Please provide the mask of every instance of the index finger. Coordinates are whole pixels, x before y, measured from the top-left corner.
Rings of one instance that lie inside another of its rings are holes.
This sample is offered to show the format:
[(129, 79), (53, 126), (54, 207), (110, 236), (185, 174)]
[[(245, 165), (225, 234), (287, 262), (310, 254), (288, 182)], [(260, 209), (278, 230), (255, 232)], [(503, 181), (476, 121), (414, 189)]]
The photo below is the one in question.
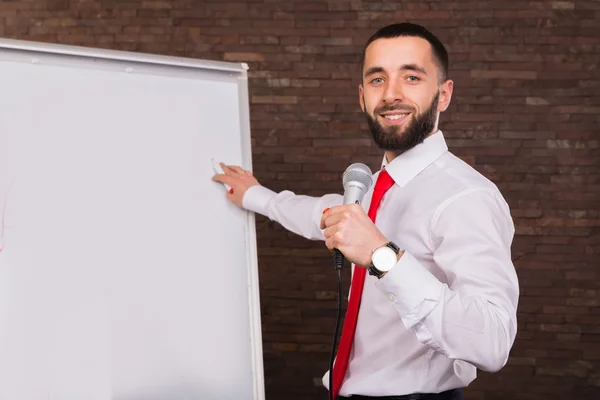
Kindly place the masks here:
[(233, 183), (234, 179), (234, 178), (231, 177), (224, 174), (215, 174), (212, 178), (213, 181), (219, 182), (225, 184), (231, 185)]
[(340, 208), (339, 206), (333, 206), (331, 207), (325, 208), (322, 212), (321, 220), (320, 225), (320, 229), (326, 229), (325, 220), (332, 215), (336, 214), (337, 212)]

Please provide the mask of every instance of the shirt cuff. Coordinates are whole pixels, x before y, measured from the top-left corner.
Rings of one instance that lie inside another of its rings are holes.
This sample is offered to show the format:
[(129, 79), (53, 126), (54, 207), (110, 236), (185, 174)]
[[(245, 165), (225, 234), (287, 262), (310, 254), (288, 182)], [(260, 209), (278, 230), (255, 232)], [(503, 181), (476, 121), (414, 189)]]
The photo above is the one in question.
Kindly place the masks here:
[(399, 313), (407, 329), (410, 329), (428, 315), (438, 303), (443, 291), (443, 284), (423, 266), (420, 263), (416, 258), (409, 253), (405, 251), (396, 265), (383, 277), (376, 282), (376, 287), (388, 298)]
[(268, 204), (272, 198), (276, 196), (275, 192), (263, 186), (259, 185), (254, 185), (247, 189), (242, 200), (242, 205), (244, 209), (260, 214), (267, 216), (268, 214)]

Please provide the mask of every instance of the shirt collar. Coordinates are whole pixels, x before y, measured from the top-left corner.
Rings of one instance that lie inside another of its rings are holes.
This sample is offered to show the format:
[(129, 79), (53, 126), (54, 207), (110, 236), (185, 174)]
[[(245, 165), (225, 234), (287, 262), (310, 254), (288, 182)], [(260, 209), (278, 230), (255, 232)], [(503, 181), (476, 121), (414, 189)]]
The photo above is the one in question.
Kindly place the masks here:
[(386, 169), (397, 185), (403, 187), (407, 184), (421, 172), (448, 150), (442, 131), (438, 131), (427, 137), (424, 141), (413, 148), (399, 155), (390, 163), (388, 163), (384, 154), (381, 168)]

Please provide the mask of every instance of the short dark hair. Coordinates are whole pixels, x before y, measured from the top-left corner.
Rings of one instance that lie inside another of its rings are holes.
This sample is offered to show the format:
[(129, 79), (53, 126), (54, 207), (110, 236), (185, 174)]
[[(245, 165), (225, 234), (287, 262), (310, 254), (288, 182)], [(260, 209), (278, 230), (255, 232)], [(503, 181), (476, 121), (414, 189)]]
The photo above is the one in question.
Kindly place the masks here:
[(388, 25), (380, 29), (370, 37), (364, 46), (362, 54), (361, 71), (361, 77), (364, 67), (365, 55), (367, 47), (375, 40), (385, 38), (393, 38), (406, 36), (409, 37), (419, 37), (428, 41), (432, 47), (434, 57), (440, 73), (440, 81), (445, 81), (448, 75), (449, 63), (449, 58), (447, 50), (441, 41), (432, 33), (424, 27), (416, 24), (404, 22)]

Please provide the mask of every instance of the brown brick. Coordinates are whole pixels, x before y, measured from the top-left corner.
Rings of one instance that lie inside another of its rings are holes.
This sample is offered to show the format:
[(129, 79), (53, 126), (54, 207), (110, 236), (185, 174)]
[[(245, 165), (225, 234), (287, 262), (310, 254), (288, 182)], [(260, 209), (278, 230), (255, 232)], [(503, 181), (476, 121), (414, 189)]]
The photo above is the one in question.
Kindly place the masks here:
[(538, 71), (521, 71), (499, 70), (471, 70), (471, 77), (475, 78), (498, 79), (520, 79), (529, 80), (536, 79), (538, 75)]
[(251, 62), (252, 61), (262, 61), (264, 60), (264, 56), (262, 54), (258, 53), (239, 53), (235, 52), (233, 53), (229, 53), (225, 52), (223, 58), (224, 60), (229, 61)]

